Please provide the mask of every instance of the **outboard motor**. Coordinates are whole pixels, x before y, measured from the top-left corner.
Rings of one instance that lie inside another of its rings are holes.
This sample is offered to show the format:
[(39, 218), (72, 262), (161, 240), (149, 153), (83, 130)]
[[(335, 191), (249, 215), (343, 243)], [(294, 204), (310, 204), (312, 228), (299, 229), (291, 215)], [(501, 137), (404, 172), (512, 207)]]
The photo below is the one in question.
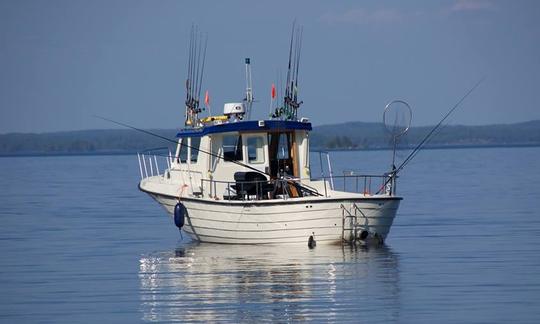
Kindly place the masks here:
[(185, 221), (185, 217), (186, 211), (185, 206), (179, 202), (178, 202), (175, 207), (174, 210), (174, 222), (176, 226), (180, 229), (184, 226)]

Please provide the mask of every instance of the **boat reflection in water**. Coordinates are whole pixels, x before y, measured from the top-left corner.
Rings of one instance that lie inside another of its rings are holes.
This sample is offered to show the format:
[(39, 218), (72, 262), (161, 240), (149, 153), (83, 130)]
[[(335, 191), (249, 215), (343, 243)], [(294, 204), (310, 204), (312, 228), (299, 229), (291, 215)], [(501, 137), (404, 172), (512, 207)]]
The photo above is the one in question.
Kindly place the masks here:
[(253, 321), (262, 319), (283, 321), (298, 320), (319, 320), (330, 321), (348, 319), (357, 321), (361, 319), (380, 320), (394, 320), (399, 318), (400, 300), (399, 267), (398, 257), (386, 245), (372, 248), (335, 245), (318, 246), (311, 250), (304, 246), (242, 246), (238, 245), (200, 244), (193, 242), (178, 247), (175, 251), (149, 254), (141, 257), (139, 275), (141, 282), (141, 303), (142, 319), (149, 321)]

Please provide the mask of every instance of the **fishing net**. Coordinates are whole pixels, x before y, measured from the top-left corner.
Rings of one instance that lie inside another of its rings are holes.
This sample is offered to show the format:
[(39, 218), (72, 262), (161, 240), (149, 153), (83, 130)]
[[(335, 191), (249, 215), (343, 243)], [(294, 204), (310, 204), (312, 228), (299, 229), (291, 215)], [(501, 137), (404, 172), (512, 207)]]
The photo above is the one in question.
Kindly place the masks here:
[(394, 100), (388, 104), (385, 108), (383, 115), (383, 120), (386, 130), (390, 133), (392, 137), (396, 138), (401, 136), (405, 134), (408, 130), (411, 124), (412, 115), (412, 111), (410, 107), (406, 102), (399, 100)]

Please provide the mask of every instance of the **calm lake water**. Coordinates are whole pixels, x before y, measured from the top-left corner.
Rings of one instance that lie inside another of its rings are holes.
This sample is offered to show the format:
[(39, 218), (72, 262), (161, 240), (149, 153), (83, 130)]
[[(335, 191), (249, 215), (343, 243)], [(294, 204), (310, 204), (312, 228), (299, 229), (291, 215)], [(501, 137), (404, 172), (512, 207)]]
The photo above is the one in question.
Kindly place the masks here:
[[(0, 321), (8, 323), (37, 322), (61, 322), (220, 321), (242, 322), (267, 321), (327, 321), (428, 323), (439, 322), (503, 322), (536, 323), (540, 322), (540, 180), (540, 148), (425, 150), (403, 171), (397, 190), (405, 197), (385, 246), (367, 248), (344, 246), (318, 246), (311, 251), (305, 246), (268, 247), (198, 244), (180, 236), (172, 221), (158, 205), (136, 188), (139, 179), (137, 159), (133, 156), (42, 157), (0, 158), (0, 289)], [(364, 173), (385, 171), (391, 158), (388, 151), (332, 152), (335, 174), (354, 165)]]

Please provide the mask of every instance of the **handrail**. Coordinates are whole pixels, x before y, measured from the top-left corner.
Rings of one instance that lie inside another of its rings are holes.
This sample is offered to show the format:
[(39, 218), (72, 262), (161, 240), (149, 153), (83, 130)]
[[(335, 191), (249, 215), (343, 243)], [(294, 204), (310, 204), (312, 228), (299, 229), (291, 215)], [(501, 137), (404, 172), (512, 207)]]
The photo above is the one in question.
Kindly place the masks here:
[[(311, 195), (328, 197), (334, 194), (336, 185), (342, 185), (342, 192), (362, 193), (366, 196), (382, 194), (390, 196), (395, 195), (397, 177), (391, 173), (381, 175), (367, 174), (355, 174), (355, 171), (349, 170), (344, 171), (342, 176), (330, 173), (330, 177), (323, 174), (320, 178), (284, 178), (275, 180), (255, 181), (228, 181), (209, 179), (204, 179), (203, 172), (188, 169), (179, 171), (188, 173), (190, 177), (189, 184), (193, 195), (212, 197), (218, 199), (218, 187), (227, 191), (221, 197), (230, 199), (238, 195), (234, 189), (238, 186), (243, 190), (245, 186), (251, 185), (252, 195), (247, 194), (241, 199), (255, 200), (267, 199), (270, 192), (275, 196), (275, 191), (280, 191), (279, 196), (285, 199), (301, 196)], [(157, 154), (150, 150), (149, 151), (137, 154), (141, 179), (156, 176), (161, 176), (169, 178), (170, 171), (174, 163), (170, 150), (167, 154)], [(195, 190), (195, 183), (200, 180), (200, 189)], [(270, 186), (278, 185), (280, 189), (270, 190)], [(191, 176), (197, 174), (193, 184)], [(327, 189), (328, 183), (330, 184), (330, 190)]]
[[(388, 180), (394, 180), (393, 181), (392, 185), (395, 186), (395, 179), (390, 179), (393, 177), (389, 174), (378, 175), (366, 174), (351, 174), (347, 175), (338, 176), (334, 175), (330, 177), (312, 178), (311, 181), (325, 181), (325, 182), (331, 178), (338, 183), (343, 183), (343, 191), (347, 192), (351, 192), (362, 193), (365, 195), (370, 195), (377, 194), (383, 191), (385, 185), (388, 184)], [(352, 182), (355, 186), (346, 186)], [(395, 194), (395, 190), (392, 190), (391, 195)], [(363, 182), (363, 185), (360, 183)]]
[[(345, 225), (346, 219), (350, 218), (351, 222), (350, 227), (346, 230), (350, 230), (350, 242), (355, 242), (358, 238), (358, 230), (360, 229), (366, 232), (369, 228), (369, 221), (365, 213), (360, 209), (356, 203), (351, 203), (351, 209), (349, 209), (343, 204), (339, 205), (342, 210), (342, 240), (346, 241), (345, 238), (345, 233), (346, 229)], [(364, 225), (359, 224), (358, 219), (359, 215), (357, 213), (358, 211), (364, 220)]]
[(154, 176), (159, 176), (164, 174), (166, 170), (170, 170), (171, 166), (173, 162), (171, 158), (171, 154), (169, 150), (169, 155), (160, 154), (156, 154), (152, 153), (152, 149), (147, 151), (137, 153), (137, 157), (139, 165), (139, 170), (141, 178), (142, 179)]
[(310, 152), (314, 153), (318, 153), (319, 155), (320, 168), (321, 172), (321, 177), (326, 177), (324, 170), (323, 163), (322, 154), (326, 155), (328, 174), (329, 172), (329, 177), (331, 190), (334, 190), (334, 179), (333, 174), (330, 157), (330, 153), (327, 151), (321, 151), (313, 150)]
[[(264, 200), (269, 198), (265, 194), (269, 193), (268, 187), (263, 189), (264, 186), (277, 185), (281, 186), (280, 193), (281, 198), (286, 199), (292, 198), (287, 191), (288, 186), (295, 183), (299, 184), (297, 190), (301, 190), (304, 195), (320, 195), (326, 197), (332, 196), (327, 189), (326, 184), (331, 177), (323, 177), (321, 178), (311, 178), (307, 179), (297, 178), (289, 178), (270, 180), (246, 181), (230, 181), (210, 179), (201, 179), (202, 196), (207, 196), (215, 199), (238, 200)], [(360, 193), (368, 196), (377, 194), (379, 187), (379, 183), (383, 187), (390, 175), (353, 175), (337, 176), (333, 175), (334, 180), (344, 182), (344, 188), (347, 189), (346, 182), (352, 182), (356, 184), (355, 189), (346, 192), (351, 192)], [(323, 181), (324, 185), (324, 194), (319, 194), (320, 186), (318, 190), (313, 184), (309, 185), (304, 180), (308, 180), (312, 182)], [(252, 194), (242, 193), (247, 186), (251, 186)], [(218, 186), (225, 192), (222, 194), (218, 194)], [(363, 182), (363, 186), (359, 185)]]
[[(208, 188), (207, 196), (214, 199), (237, 200), (257, 200), (276, 199), (287, 199), (305, 196), (307, 195), (322, 196), (317, 189), (300, 182), (298, 178), (282, 178), (280, 179), (248, 181), (229, 181), (209, 179), (201, 179), (201, 188)], [(217, 193), (218, 184), (225, 192), (220, 198)], [(205, 196), (204, 191), (200, 195)], [(208, 186), (204, 185), (208, 182)]]

